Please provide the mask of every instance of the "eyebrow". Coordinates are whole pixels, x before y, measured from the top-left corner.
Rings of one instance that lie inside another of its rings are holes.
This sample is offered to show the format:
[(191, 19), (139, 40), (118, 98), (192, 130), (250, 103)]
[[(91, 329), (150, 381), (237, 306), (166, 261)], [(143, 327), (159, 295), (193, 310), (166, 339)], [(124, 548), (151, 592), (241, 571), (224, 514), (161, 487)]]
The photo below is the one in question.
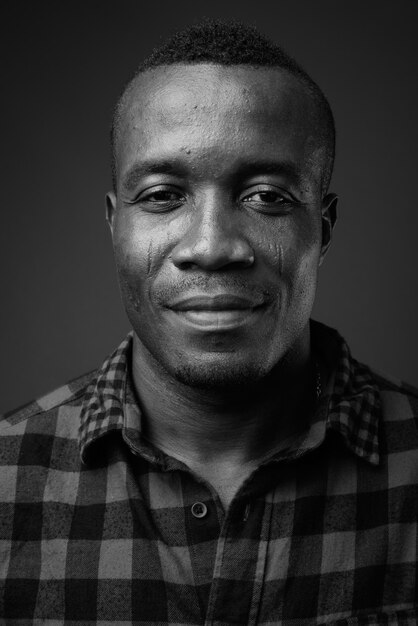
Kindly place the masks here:
[[(134, 163), (129, 169), (122, 179), (122, 186), (127, 192), (135, 190), (140, 179), (145, 176), (153, 174), (165, 174), (180, 177), (185, 177), (190, 169), (184, 162), (177, 159), (171, 160), (154, 160)], [(232, 176), (235, 179), (241, 179), (262, 174), (284, 175), (294, 184), (300, 184), (301, 180), (301, 176), (300, 171), (296, 164), (290, 161), (259, 160), (255, 161), (249, 160), (240, 160), (234, 169)]]
[(247, 178), (251, 176), (263, 174), (271, 174), (275, 175), (286, 176), (289, 180), (295, 184), (299, 184), (302, 178), (301, 175), (300, 170), (294, 162), (286, 160), (282, 161), (263, 160), (259, 161), (242, 161), (237, 169), (237, 176), (243, 178)]
[(166, 174), (176, 176), (180, 176), (185, 175), (187, 168), (176, 160), (172, 161), (147, 161), (133, 164), (129, 169), (123, 178), (122, 185), (126, 191), (134, 191), (140, 179), (146, 175), (155, 174)]

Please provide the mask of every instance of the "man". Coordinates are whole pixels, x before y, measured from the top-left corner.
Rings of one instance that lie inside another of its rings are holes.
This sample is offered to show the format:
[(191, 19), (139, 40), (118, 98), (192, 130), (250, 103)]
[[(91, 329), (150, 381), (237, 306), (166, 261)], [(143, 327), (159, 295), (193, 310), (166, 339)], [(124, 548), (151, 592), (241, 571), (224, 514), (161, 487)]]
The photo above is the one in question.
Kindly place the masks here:
[(7, 624), (415, 624), (417, 616), (417, 460), (416, 393), (380, 378), (353, 359), (343, 339), (334, 331), (310, 320), (318, 272), (329, 247), (336, 214), (336, 196), (328, 192), (334, 153), (334, 124), (329, 105), (319, 88), (291, 58), (252, 29), (233, 24), (206, 22), (176, 35), (146, 60), (120, 97), (113, 124), (114, 190), (107, 194), (106, 202), (122, 296), (133, 331), (100, 368), (3, 419), (1, 434), (1, 612)]

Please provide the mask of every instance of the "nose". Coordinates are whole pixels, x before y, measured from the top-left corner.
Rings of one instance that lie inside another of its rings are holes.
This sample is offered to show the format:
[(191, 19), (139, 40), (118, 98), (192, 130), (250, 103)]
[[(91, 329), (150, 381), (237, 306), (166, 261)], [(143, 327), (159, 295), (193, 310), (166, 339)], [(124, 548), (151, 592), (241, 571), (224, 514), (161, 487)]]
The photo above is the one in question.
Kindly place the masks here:
[(248, 240), (243, 233), (243, 216), (240, 212), (239, 207), (219, 198), (205, 198), (194, 209), (192, 221), (188, 229), (172, 251), (172, 261), (178, 268), (183, 269), (196, 267), (208, 271), (235, 268), (246, 268), (253, 265), (255, 258), (254, 251)]

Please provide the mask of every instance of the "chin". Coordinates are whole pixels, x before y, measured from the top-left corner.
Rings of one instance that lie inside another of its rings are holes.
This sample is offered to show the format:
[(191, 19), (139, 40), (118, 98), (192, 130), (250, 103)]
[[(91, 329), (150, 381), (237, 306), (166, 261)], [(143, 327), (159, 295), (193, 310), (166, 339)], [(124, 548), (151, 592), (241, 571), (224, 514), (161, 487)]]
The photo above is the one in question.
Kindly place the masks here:
[(183, 384), (192, 387), (207, 390), (220, 390), (244, 388), (255, 384), (267, 375), (267, 372), (263, 371), (261, 367), (254, 364), (244, 364), (212, 363), (208, 364), (196, 363), (179, 364), (174, 371), (174, 375), (177, 380)]

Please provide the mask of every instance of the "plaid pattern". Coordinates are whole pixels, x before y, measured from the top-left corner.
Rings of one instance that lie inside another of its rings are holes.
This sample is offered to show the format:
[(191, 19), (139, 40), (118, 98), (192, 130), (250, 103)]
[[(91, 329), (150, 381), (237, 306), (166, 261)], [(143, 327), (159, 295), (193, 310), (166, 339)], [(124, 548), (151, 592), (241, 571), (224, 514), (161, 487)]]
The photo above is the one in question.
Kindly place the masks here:
[[(147, 444), (141, 437), (141, 417), (130, 379), (131, 335), (123, 342), (102, 368), (3, 418), (0, 424), (0, 621), (1, 625), (90, 625), (130, 624), (306, 626), (323, 624), (348, 625), (417, 625), (418, 612), (417, 541), (418, 463), (418, 392), (377, 376), (352, 358), (347, 346), (335, 331), (313, 322), (313, 343), (334, 372), (308, 431), (296, 444), (265, 461), (245, 484), (226, 513), (208, 484), (196, 480), (185, 465)], [(195, 518), (196, 502), (206, 505), (206, 514)]]

